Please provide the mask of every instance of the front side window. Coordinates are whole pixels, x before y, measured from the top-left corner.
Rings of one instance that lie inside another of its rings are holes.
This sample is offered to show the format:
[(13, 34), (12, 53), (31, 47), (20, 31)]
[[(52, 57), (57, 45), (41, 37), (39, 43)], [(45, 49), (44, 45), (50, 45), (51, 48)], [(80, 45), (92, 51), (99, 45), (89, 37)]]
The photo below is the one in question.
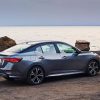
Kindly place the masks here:
[(56, 53), (56, 50), (53, 44), (45, 44), (47, 45), (43, 45), (41, 46), (43, 53), (47, 53), (46, 54), (48, 53), (51, 54), (52, 53)]
[(76, 52), (75, 49), (74, 49), (70, 46), (66, 44), (58, 43), (57, 46), (60, 52), (68, 53), (72, 53)]

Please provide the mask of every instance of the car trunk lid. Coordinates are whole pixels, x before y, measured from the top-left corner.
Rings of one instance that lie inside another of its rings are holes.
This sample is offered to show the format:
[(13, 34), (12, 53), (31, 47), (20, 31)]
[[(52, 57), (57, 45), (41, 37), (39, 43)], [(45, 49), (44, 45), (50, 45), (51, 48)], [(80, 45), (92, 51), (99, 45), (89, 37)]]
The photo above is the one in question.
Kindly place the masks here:
[(0, 68), (3, 68), (4, 66), (7, 62), (5, 62), (1, 59), (3, 58), (6, 58), (16, 54), (18, 53), (8, 52), (3, 51), (1, 52), (0, 53)]

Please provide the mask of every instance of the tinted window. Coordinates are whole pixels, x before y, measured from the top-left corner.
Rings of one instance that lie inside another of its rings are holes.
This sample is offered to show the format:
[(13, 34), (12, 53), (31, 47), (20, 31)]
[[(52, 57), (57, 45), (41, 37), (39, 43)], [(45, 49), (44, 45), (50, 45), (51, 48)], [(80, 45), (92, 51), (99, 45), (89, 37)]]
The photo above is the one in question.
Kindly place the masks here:
[(43, 53), (51, 53), (49, 54), (53, 53), (56, 53), (56, 50), (53, 44), (45, 44), (47, 45), (43, 45), (41, 46)]
[(57, 46), (60, 52), (71, 53), (72, 53), (76, 52), (72, 47), (66, 44), (58, 43)]
[(43, 53), (41, 47), (40, 46), (36, 48), (35, 51), (41, 53)]

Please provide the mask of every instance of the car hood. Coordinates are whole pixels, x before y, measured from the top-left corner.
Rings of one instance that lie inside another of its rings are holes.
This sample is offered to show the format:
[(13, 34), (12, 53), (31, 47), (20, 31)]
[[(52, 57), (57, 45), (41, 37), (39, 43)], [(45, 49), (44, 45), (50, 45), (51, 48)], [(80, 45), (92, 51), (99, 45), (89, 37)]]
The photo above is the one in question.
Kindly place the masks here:
[(80, 55), (81, 54), (88, 55), (99, 55), (97, 53), (89, 51), (81, 51)]

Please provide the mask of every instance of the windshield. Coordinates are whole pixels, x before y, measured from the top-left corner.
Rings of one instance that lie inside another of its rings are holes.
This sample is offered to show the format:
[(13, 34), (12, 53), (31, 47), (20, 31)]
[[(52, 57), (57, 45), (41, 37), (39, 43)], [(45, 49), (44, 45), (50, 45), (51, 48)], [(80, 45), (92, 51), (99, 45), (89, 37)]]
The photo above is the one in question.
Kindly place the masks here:
[(17, 53), (21, 52), (31, 46), (32, 45), (26, 44), (18, 44), (20, 45), (16, 45), (8, 49), (4, 50), (4, 52), (12, 52)]

